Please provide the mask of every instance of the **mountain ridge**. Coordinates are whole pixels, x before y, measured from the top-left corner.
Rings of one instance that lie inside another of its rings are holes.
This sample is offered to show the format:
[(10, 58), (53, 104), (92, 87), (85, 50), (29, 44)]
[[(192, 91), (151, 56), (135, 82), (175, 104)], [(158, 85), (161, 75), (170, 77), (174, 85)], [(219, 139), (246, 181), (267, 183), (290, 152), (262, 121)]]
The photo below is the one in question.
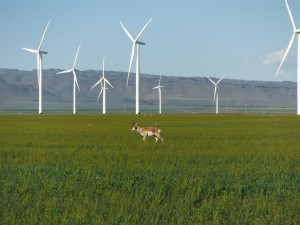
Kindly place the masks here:
[[(271, 108), (285, 108), (291, 110), (296, 109), (296, 82), (286, 81), (277, 82), (273, 81), (253, 81), (229, 79), (225, 77), (220, 83), (219, 90), (219, 102), (220, 112), (225, 109), (234, 108)], [(206, 77), (190, 77), (162, 76), (161, 85), (163, 85), (162, 92), (162, 110), (167, 113), (196, 112), (207, 111), (213, 113), (215, 107), (213, 100), (214, 87)], [(36, 70), (28, 71), (13, 69), (0, 69), (0, 107), (7, 109), (12, 109), (37, 108), (38, 96), (38, 90)], [(43, 108), (72, 108), (73, 100), (73, 74), (56, 74), (61, 69), (43, 69)], [(126, 86), (127, 72), (113, 71), (105, 71), (105, 76), (115, 88), (113, 89), (109, 87), (107, 91), (107, 112), (123, 112), (125, 107), (130, 113), (135, 107), (135, 73), (131, 73), (127, 89)], [(99, 80), (102, 70), (87, 70), (77, 72), (78, 81), (81, 91), (77, 93), (77, 105), (78, 111), (82, 111), (86, 109), (95, 109), (99, 110), (102, 106), (102, 99), (97, 100), (100, 89), (96, 87), (92, 90), (89, 89)], [(156, 112), (158, 109), (158, 92), (152, 88), (158, 85), (159, 75), (140, 74), (140, 104), (141, 112), (146, 111), (151, 111)], [(217, 81), (218, 78), (211, 78)]]

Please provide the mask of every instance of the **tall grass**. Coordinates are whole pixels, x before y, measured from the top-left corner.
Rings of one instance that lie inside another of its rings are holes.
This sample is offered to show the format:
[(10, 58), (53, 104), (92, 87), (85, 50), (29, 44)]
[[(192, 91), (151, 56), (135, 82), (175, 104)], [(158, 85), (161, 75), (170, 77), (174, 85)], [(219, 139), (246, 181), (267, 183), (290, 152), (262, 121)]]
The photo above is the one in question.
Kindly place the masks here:
[[(300, 153), (300, 118), (295, 116), (219, 116), (177, 115), (155, 115), (151, 116), (121, 115), (2, 115), (0, 119), (0, 210), (1, 224), (300, 224)], [(154, 137), (148, 137), (145, 143), (137, 132), (131, 131), (132, 121), (139, 122), (141, 126), (157, 126), (162, 129), (162, 135), (166, 141), (154, 144)]]

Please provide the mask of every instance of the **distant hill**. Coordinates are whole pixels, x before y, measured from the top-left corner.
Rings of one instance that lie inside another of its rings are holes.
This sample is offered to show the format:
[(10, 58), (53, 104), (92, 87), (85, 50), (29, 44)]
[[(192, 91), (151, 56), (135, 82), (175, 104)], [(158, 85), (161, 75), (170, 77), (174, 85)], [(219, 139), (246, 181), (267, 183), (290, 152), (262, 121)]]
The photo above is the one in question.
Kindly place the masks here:
[[(220, 113), (246, 111), (275, 108), (284, 112), (296, 112), (296, 82), (274, 82), (252, 81), (225, 79), (220, 83), (219, 90), (219, 101)], [(162, 90), (162, 96), (163, 112), (170, 113), (213, 113), (215, 108), (213, 98), (214, 86), (204, 77), (186, 77), (162, 76), (161, 84), (165, 87)], [(37, 75), (36, 70), (30, 71), (25, 71), (13, 69), (0, 69), (0, 110), (6, 112), (10, 110), (17, 110), (32, 109), (37, 112), (38, 104), (38, 92)], [(66, 110), (71, 112), (73, 97), (73, 76), (70, 74), (65, 74), (55, 75), (61, 69), (43, 69), (43, 105), (44, 111), (52, 109), (52, 111)], [(127, 72), (106, 71), (106, 77), (114, 87), (114, 89), (108, 88), (107, 93), (107, 113), (119, 113), (123, 112), (125, 107), (126, 112), (135, 112), (135, 73), (131, 74), (128, 88), (126, 88)], [(92, 112), (96, 113), (101, 112), (102, 102), (102, 98), (97, 102), (100, 86), (90, 90), (93, 85), (100, 77), (101, 71), (88, 70), (77, 72), (79, 86), (81, 91), (77, 95), (77, 104), (78, 112), (87, 113)], [(141, 112), (151, 112), (156, 113), (158, 109), (158, 92), (152, 88), (158, 84), (159, 75), (140, 74), (140, 106)]]

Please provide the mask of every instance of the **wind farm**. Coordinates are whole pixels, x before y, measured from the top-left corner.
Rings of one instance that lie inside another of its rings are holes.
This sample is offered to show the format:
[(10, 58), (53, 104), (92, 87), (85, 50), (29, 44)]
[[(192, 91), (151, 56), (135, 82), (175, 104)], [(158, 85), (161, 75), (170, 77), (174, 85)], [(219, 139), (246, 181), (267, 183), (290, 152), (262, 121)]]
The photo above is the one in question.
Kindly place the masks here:
[[(229, 79), (226, 77), (221, 81), (219, 89), (219, 115), (236, 114), (245, 114), (245, 104), (247, 104), (248, 114), (295, 114), (296, 92), (296, 83), (292, 82), (278, 82), (248, 81)], [(161, 82), (162, 104), (162, 114), (215, 114), (215, 104), (212, 104), (214, 96), (214, 87), (206, 77), (175, 77), (162, 74)], [(36, 99), (38, 95), (38, 90), (31, 81), (36, 78), (36, 71), (8, 70), (0, 70), (0, 73), (3, 80), (0, 84), (0, 95), (5, 97), (7, 93), (11, 93), (1, 101), (3, 106), (3, 113), (35, 113)], [(72, 73), (68, 74), (55, 74), (62, 71), (61, 69), (44, 69), (44, 114), (67, 114), (72, 113), (73, 101), (73, 78)], [(105, 66), (105, 78), (114, 86), (113, 90), (107, 83), (106, 96), (106, 114), (124, 114), (124, 104), (126, 104), (126, 114), (135, 113), (135, 92), (134, 88), (126, 88), (126, 81), (128, 73), (108, 70), (111, 62), (106, 55)], [(102, 77), (102, 56), (101, 59), (100, 68), (97, 70), (87, 70), (76, 73), (80, 89), (76, 97), (76, 110), (78, 114), (95, 114), (102, 113), (102, 93), (97, 103), (98, 96), (101, 89), (101, 84), (99, 84), (90, 91), (91, 87)], [(159, 96), (158, 90), (152, 88), (158, 86), (160, 78), (160, 74), (148, 75), (150, 74), (141, 74), (140, 89), (142, 114), (155, 114), (159, 113)], [(63, 63), (67, 66), (72, 58), (72, 50), (66, 59)], [(78, 57), (78, 65), (80, 65), (82, 58), (81, 51)], [(210, 77), (215, 83), (222, 77)]]
[[(126, 84), (126, 88), (128, 88), (130, 75), (134, 59), (136, 56), (135, 87), (135, 114), (140, 114), (146, 111), (140, 109), (140, 101), (145, 102), (144, 96), (141, 100), (141, 87), (140, 80), (141, 82), (140, 71), (140, 45), (145, 45), (147, 42), (139, 40), (146, 29), (153, 19), (151, 18), (144, 25), (135, 38), (133, 36), (124, 25), (121, 20), (120, 23), (121, 27), (132, 43), (131, 53), (130, 58)], [(46, 32), (51, 21), (50, 19), (45, 29), (39, 46), (37, 50), (25, 48), (22, 49), (37, 54), (37, 73), (39, 92), (39, 114), (43, 113), (42, 112), (42, 94), (43, 90), (42, 79), (42, 55), (48, 53), (41, 50), (41, 49)], [(285, 62), (294, 42), (296, 36), (299, 35), (299, 29), (297, 29), (296, 25), (291, 9), (287, 0), (285, 0), (285, 4), (294, 30), (292, 37), (288, 46), (284, 54), (278, 69), (276, 73), (275, 77), (277, 77), (284, 63)], [(76, 105), (76, 85), (79, 92), (80, 92), (75, 67), (80, 47), (79, 46), (75, 59), (74, 64), (72, 69), (62, 71), (55, 74), (67, 73), (72, 72), (73, 74), (73, 114), (77, 114)], [(220, 81), (224, 78), (222, 77), (219, 81), (215, 83), (212, 79), (208, 78), (213, 84), (215, 86), (213, 102), (217, 103), (216, 104), (216, 114), (220, 113), (220, 107), (226, 107), (228, 112), (228, 105), (227, 107), (223, 105), (219, 106), (219, 97), (218, 88)], [(98, 100), (103, 91), (103, 114), (106, 114), (106, 88), (101, 87)], [(300, 111), (299, 101), (300, 97), (300, 90), (298, 81), (297, 96), (297, 104), (296, 114), (299, 115)], [(159, 105), (159, 109), (158, 113), (161, 114), (161, 88), (160, 84), (153, 89), (158, 89)], [(110, 84), (106, 82), (101, 83), (100, 81), (101, 85)], [(126, 103), (120, 104), (120, 105), (125, 107)], [(264, 63), (270, 63), (267, 59)], [(147, 33), (151, 33), (151, 29)], [(297, 76), (299, 76), (299, 72), (297, 72)], [(247, 101), (244, 105), (248, 105)], [(131, 89), (126, 92), (131, 92)], [(201, 99), (201, 96), (198, 97)], [(279, 58), (277, 55), (277, 59)], [(279, 108), (282, 106), (278, 106)], [(298, 59), (299, 62), (299, 56)]]
[[(3, 0), (0, 9), (0, 160), (0, 212), (2, 224), (191, 224), (299, 224), (300, 198), (299, 109), (299, 45), (299, 0), (199, 1), (81, 1), (62, 1), (54, 3), (48, 0), (38, 3), (33, 0), (27, 2)], [(27, 53), (37, 54), (37, 69)], [(155, 141), (149, 137), (154, 134), (156, 138), (162, 135), (163, 141)], [(39, 43), (38, 49), (23, 48)], [(284, 47), (291, 33), (291, 27), (293, 31), (288, 47)], [(298, 46), (294, 43), (298, 35)], [(41, 59), (47, 53), (46, 60)]]

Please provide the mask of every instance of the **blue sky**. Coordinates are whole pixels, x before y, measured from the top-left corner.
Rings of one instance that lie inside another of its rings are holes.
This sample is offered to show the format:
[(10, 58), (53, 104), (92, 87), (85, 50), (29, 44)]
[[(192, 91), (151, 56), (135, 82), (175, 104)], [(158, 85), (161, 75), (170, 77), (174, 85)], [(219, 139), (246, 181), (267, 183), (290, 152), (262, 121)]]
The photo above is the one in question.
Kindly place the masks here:
[[(162, 74), (175, 76), (220, 77), (226, 74), (226, 78), (251, 80), (280, 81), (285, 80), (296, 81), (297, 59), (297, 38), (278, 78), (274, 78), (282, 56), (290, 40), (293, 30), (284, 0), (133, 0), (0, 0), (0, 68), (10, 68), (24, 70), (36, 69), (36, 55), (22, 50), (22, 47), (37, 49), (47, 22), (51, 19), (51, 23), (45, 37), (42, 50), (49, 52), (43, 58), (43, 68), (53, 68), (68, 69), (72, 67), (78, 44), (82, 44), (76, 67), (80, 70), (102, 70), (102, 56), (106, 55), (106, 70), (128, 71), (132, 44), (120, 25), (120, 19), (134, 38), (149, 19), (154, 18), (141, 37), (140, 41), (146, 41), (146, 45), (141, 47), (141, 73), (159, 74), (162, 70)], [(290, 5), (297, 27), (300, 27), (300, 0), (289, 0)], [(131, 72), (136, 72), (134, 63)]]

